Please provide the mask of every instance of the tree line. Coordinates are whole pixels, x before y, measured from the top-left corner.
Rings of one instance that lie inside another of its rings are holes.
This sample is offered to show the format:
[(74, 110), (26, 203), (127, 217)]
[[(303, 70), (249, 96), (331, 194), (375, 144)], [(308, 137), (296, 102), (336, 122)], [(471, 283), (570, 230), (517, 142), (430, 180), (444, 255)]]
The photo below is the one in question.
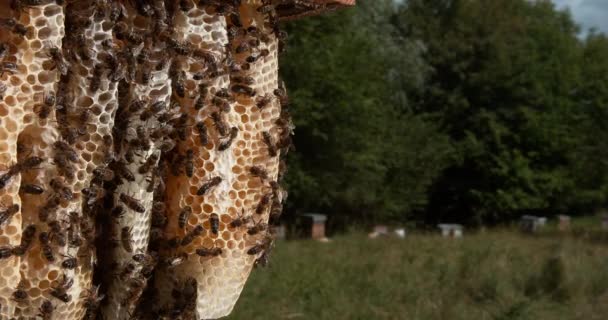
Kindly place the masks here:
[(526, 214), (553, 215), (562, 214), (579, 215), (592, 213), (606, 204), (608, 189), (608, 37), (591, 29), (584, 38), (569, 12), (557, 10), (550, 1), (504, 0), (411, 0), (403, 2), (388, 0), (360, 0), (357, 7), (321, 17), (292, 22), (285, 26), (290, 36), (288, 49), (282, 58), (281, 75), (288, 87), (295, 126), (295, 150), (289, 154), (287, 216), (302, 212), (322, 212), (330, 215), (333, 227), (351, 224), (387, 222), (433, 224), (443, 220), (473, 225), (506, 223)]

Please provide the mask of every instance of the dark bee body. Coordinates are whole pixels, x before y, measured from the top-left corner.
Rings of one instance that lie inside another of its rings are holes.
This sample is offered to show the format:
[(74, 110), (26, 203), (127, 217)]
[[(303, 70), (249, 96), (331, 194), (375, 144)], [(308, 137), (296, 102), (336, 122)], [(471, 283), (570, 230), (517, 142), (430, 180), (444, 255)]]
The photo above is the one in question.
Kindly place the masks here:
[(25, 302), (28, 298), (28, 294), (26, 290), (25, 291), (26, 284), (25, 280), (21, 280), (12, 294), (12, 299), (18, 302)]
[(209, 190), (218, 185), (222, 182), (222, 178), (218, 176), (217, 176), (207, 180), (198, 190), (197, 193), (198, 196), (202, 196), (206, 194)]
[(212, 249), (204, 248), (199, 248), (194, 252), (201, 257), (213, 257), (221, 255), (223, 251), (222, 250), (221, 248), (210, 248)]
[(183, 229), (186, 225), (189, 217), (192, 212), (192, 210), (190, 206), (185, 206), (180, 212), (179, 216), (178, 217), (178, 224), (179, 228)]
[(132, 263), (127, 263), (122, 269), (122, 271), (118, 274), (118, 278), (123, 281), (124, 281), (129, 278), (131, 274), (135, 271), (136, 267), (136, 265)]
[(41, 245), (42, 255), (43, 253), (44, 258), (49, 262), (53, 262), (55, 261), (55, 257), (54, 257), (52, 248), (50, 245), (50, 240), (49, 236), (47, 232), (41, 232), (39, 235), (39, 241)]
[(61, 75), (67, 75), (69, 66), (66, 62), (64, 58), (60, 49), (56, 47), (52, 47), (50, 48), (49, 49), (49, 55), (52, 59), (53, 65), (51, 70), (56, 69), (58, 70)]
[(123, 227), (121, 230), (121, 239), (122, 245), (124, 250), (130, 253), (133, 252), (132, 243), (132, 237), (131, 232), (132, 228), (128, 227)]
[(50, 181), (50, 185), (53, 190), (57, 195), (59, 198), (65, 201), (71, 201), (74, 197), (74, 195), (71, 189), (64, 184), (59, 178), (54, 178)]
[(56, 101), (56, 97), (54, 93), (46, 93), (43, 99), (43, 103), (37, 106), (38, 110), (37, 112), (40, 119), (44, 119), (48, 118), (55, 105)]
[(13, 216), (20, 210), (20, 206), (16, 204), (14, 204), (9, 207), (1, 211), (0, 212), (0, 226), (9, 221), (10, 221)]
[(40, 194), (44, 193), (44, 188), (36, 184), (30, 183), (25, 183), (24, 185), (23, 183), (19, 189), (19, 190), (24, 193), (37, 195)]
[(204, 230), (203, 226), (199, 225), (198, 225), (187, 234), (182, 239), (180, 243), (181, 246), (185, 246), (189, 244), (197, 237), (201, 235)]
[(250, 97), (254, 97), (257, 93), (256, 93), (255, 89), (252, 88), (248, 86), (240, 84), (236, 84), (231, 87), (232, 92), (239, 94), (245, 95)]
[(272, 158), (273, 157), (277, 156), (277, 148), (274, 142), (270, 133), (266, 131), (263, 131), (262, 134), (264, 143), (267, 145), (269, 154)]
[(43, 207), (39, 209), (39, 220), (43, 222), (46, 222), (51, 214), (54, 213), (61, 203), (61, 199), (57, 196), (52, 196), (52, 197), (48, 199), (44, 206), (41, 206)]
[(10, 257), (13, 255), (13, 248), (12, 248), (9, 246), (3, 246), (5, 247), (0, 247), (0, 260), (9, 258)]
[(209, 142), (207, 131), (207, 128), (204, 122), (201, 121), (196, 124), (196, 129), (199, 135), (199, 140), (201, 145), (204, 146), (208, 144)]
[(226, 124), (219, 113), (214, 111), (211, 115), (212, 119), (217, 130), (220, 136), (226, 136), (228, 133), (228, 128)]
[(42, 320), (51, 320), (53, 315), (54, 307), (50, 301), (49, 300), (45, 300), (40, 307), (38, 316), (42, 318)]
[(44, 162), (44, 159), (40, 157), (34, 156), (32, 156), (25, 159), (19, 163), (19, 170), (22, 171), (33, 169), (37, 167), (39, 165)]
[(272, 193), (268, 193), (263, 196), (262, 197), (255, 210), (256, 214), (260, 214), (264, 213), (265, 209), (267, 208), (269, 203), (273, 196), (273, 194)]
[(188, 149), (186, 153), (184, 164), (185, 170), (185, 172), (188, 177), (192, 177), (193, 175), (194, 170), (194, 166), (193, 162), (194, 154), (192, 149)]
[(100, 181), (111, 181), (114, 179), (115, 175), (114, 176), (114, 171), (108, 168), (104, 167), (98, 167), (93, 170), (93, 174), (95, 178), (96, 179)]
[(113, 164), (113, 168), (114, 172), (124, 179), (131, 182), (135, 181), (135, 177), (131, 171), (128, 168), (126, 163), (122, 161), (118, 161)]
[(51, 296), (52, 296), (61, 301), (65, 303), (69, 303), (71, 301), (71, 297), (68, 293), (67, 295), (66, 289), (62, 288), (53, 288), (50, 292)]
[(249, 222), (252, 219), (249, 217), (243, 217), (244, 213), (244, 209), (242, 209), (242, 213), (237, 218), (230, 222), (229, 227), (233, 228), (237, 228)]
[(115, 206), (111, 211), (110, 215), (114, 218), (121, 218), (125, 213), (124, 207), (120, 206)]
[(102, 78), (104, 70), (104, 66), (102, 64), (98, 64), (94, 67), (92, 76), (90, 79), (89, 86), (89, 90), (93, 92), (94, 93), (98, 91), (100, 89), (101, 83)]
[(62, 261), (62, 265), (61, 263), (62, 268), (67, 269), (75, 269), (78, 265), (78, 263), (77, 258), (71, 257), (68, 258)]
[(262, 231), (266, 230), (268, 226), (267, 224), (260, 222), (259, 222), (247, 230), (249, 231), (246, 232), (250, 235), (255, 235)]
[(12, 253), (17, 256), (22, 256), (26, 253), (34, 239), (36, 232), (36, 226), (32, 224), (30, 225), (29, 225), (23, 230), (22, 235), (21, 242), (19, 246), (14, 247)]
[(209, 218), (210, 225), (211, 231), (213, 234), (217, 235), (219, 230), (219, 217), (217, 214), (213, 213), (212, 213)]
[(70, 145), (63, 141), (57, 140), (59, 141), (55, 141), (53, 145), (55, 149), (56, 154), (60, 154), (64, 156), (68, 160), (77, 164), (79, 157), (76, 151)]
[(138, 169), (139, 173), (144, 174), (150, 172), (151, 169), (156, 165), (158, 160), (159, 160), (159, 155), (156, 153), (154, 153), (147, 158), (145, 163)]
[(221, 142), (218, 146), (218, 151), (224, 151), (228, 149), (232, 144), (234, 140), (238, 135), (239, 130), (238, 129), (237, 127), (232, 127), (230, 131), (229, 138), (224, 141)]
[(130, 196), (123, 193), (121, 193), (120, 196), (120, 201), (121, 201), (130, 209), (136, 212), (142, 213), (146, 212), (146, 208), (136, 199)]
[(259, 166), (252, 166), (249, 171), (253, 176), (261, 178), (263, 180), (264, 180), (268, 179), (268, 175), (267, 170)]
[(85, 314), (83, 318), (85, 320), (94, 320), (96, 317), (97, 310), (101, 301), (104, 297), (104, 295), (99, 295), (99, 286), (97, 286), (92, 289), (88, 290), (88, 294), (84, 300), (83, 306), (86, 310)]

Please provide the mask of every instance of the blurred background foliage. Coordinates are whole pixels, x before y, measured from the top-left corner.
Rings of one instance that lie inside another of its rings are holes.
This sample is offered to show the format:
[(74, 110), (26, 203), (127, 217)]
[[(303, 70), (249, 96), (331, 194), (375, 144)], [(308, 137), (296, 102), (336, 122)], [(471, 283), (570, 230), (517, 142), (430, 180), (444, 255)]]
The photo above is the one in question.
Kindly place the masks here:
[(352, 224), (393, 223), (428, 225), (441, 221), (458, 222), (473, 226), (508, 223), (523, 214), (555, 215), (560, 214), (580, 215), (589, 214), (606, 205), (608, 188), (608, 37), (592, 30), (583, 39), (569, 12), (557, 10), (550, 1), (504, 0), (359, 0), (357, 8), (289, 23), (285, 27), (290, 35), (288, 50), (282, 58), (281, 75), (288, 88), (296, 130), (294, 138), (296, 149), (289, 154), (287, 218), (301, 212), (320, 212), (329, 214), (331, 228), (342, 228)]

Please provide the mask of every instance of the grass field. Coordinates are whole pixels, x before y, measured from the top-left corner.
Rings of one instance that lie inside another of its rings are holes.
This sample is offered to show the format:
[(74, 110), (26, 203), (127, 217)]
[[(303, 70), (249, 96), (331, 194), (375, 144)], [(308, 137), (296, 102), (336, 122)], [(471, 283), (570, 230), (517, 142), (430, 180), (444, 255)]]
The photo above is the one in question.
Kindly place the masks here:
[(455, 241), (443, 239), (435, 235), (411, 235), (406, 239), (367, 239), (363, 234), (335, 237), (331, 243), (320, 243), (312, 241), (280, 241), (275, 249), (269, 268), (254, 271), (230, 319), (465, 319), (469, 320), (484, 319), (506, 320), (511, 319), (549, 320), (570, 319), (608, 319), (608, 241), (604, 241), (607, 237), (573, 235), (565, 236), (550, 231), (537, 236), (527, 236), (509, 231), (494, 231), (472, 235)]

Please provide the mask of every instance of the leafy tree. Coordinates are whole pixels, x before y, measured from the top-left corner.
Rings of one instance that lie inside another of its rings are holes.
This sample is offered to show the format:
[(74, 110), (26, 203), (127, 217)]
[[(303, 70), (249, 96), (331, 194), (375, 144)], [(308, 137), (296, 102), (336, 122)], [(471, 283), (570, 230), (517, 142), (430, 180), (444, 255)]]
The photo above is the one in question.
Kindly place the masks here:
[(579, 108), (570, 91), (580, 85), (580, 42), (577, 38), (578, 29), (567, 12), (557, 11), (549, 1), (500, 0), (410, 0), (392, 22), (403, 36), (421, 40), (428, 48), (425, 57), (433, 69), (430, 81), (417, 106), (418, 113), (436, 116), (457, 146), (459, 161), (448, 168), (433, 186), (432, 203), (427, 217), (429, 221), (450, 219), (474, 223), (503, 221), (525, 212), (556, 213), (569, 207), (564, 195), (577, 194), (576, 186), (570, 169), (575, 159), (571, 156), (580, 142), (572, 124)]
[(389, 21), (396, 8), (392, 1), (360, 1), (357, 9), (340, 12), (333, 15), (295, 22), (286, 26), (290, 35), (289, 48), (281, 66), (281, 73), (288, 86), (296, 129), (294, 138), (296, 150), (290, 155), (288, 181), (291, 211), (317, 210), (332, 214), (333, 221), (337, 223), (348, 221), (404, 220), (408, 213), (423, 206), (427, 200), (427, 189), (446, 161), (450, 147), (448, 139), (423, 117), (412, 114), (409, 97), (422, 88), (427, 69), (421, 55), (424, 48), (419, 44), (398, 36)]

